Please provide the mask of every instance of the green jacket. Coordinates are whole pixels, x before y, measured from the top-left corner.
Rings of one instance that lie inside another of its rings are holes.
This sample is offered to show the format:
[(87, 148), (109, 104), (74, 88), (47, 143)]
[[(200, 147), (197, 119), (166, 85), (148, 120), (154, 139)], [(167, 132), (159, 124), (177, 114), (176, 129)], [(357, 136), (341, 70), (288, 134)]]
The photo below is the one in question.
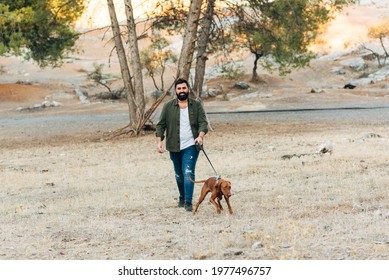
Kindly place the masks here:
[[(166, 130), (166, 150), (173, 152), (180, 152), (180, 133), (179, 129), (180, 125), (180, 111), (177, 99), (175, 98), (164, 104), (160, 117), (160, 119), (156, 127), (156, 137), (160, 137), (163, 141), (165, 137), (164, 135)], [(188, 106), (189, 116), (192, 133), (194, 138), (198, 137), (200, 132), (208, 133), (208, 124), (205, 113), (203, 107), (200, 102), (194, 99), (188, 98)]]

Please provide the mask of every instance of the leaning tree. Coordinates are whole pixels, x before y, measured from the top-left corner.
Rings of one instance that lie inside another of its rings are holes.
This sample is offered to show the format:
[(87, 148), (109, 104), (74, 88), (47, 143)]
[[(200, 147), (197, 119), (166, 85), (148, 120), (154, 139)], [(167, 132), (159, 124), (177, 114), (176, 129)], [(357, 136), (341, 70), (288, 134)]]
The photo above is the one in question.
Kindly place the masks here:
[[(138, 45), (138, 36), (136, 30), (136, 25), (131, 0), (124, 0), (127, 21), (126, 28), (128, 47), (130, 54), (127, 58), (125, 48), (123, 43), (122, 34), (117, 18), (113, 0), (107, 0), (114, 40), (125, 87), (130, 115), (130, 120), (129, 125), (119, 130), (118, 134), (126, 133), (130, 133), (134, 135), (139, 135), (142, 131), (153, 113), (169, 92), (170, 88), (165, 91), (147, 111), (145, 109), (145, 102), (143, 80), (142, 67)], [(188, 78), (191, 66), (197, 34), (198, 21), (201, 9), (202, 0), (192, 0), (190, 6), (188, 16), (186, 22), (186, 27), (181, 54), (179, 59), (176, 78)]]

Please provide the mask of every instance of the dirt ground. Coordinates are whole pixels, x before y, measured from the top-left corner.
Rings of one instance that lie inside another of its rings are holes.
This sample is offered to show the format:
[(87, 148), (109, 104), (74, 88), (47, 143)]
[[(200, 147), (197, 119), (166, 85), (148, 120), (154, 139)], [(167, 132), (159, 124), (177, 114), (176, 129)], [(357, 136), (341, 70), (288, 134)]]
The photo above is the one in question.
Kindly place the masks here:
[[(74, 89), (87, 84), (91, 93), (99, 89), (86, 81), (82, 69), (89, 68), (95, 55), (88, 52), (60, 69), (40, 70), (30, 63), (22, 63), (14, 58), (1, 58), (2, 70), (0, 89), (0, 224), (0, 259), (253, 259), (389, 259), (389, 151), (388, 80), (346, 91), (342, 86), (360, 73), (349, 72), (341, 76), (332, 74), (329, 69), (337, 65), (336, 61), (314, 61), (311, 68), (296, 71), (285, 78), (261, 72), (264, 83), (252, 84), (246, 92), (231, 87), (236, 81), (218, 79), (209, 82), (209, 86), (223, 86), (227, 95), (205, 100), (205, 107), (210, 117), (212, 129), (206, 137), (205, 146), (208, 155), (220, 175), (233, 183), (231, 202), (234, 214), (229, 216), (226, 211), (218, 215), (212, 205), (205, 200), (196, 216), (177, 207), (177, 190), (168, 153), (158, 154), (155, 149), (155, 137), (151, 132), (137, 138), (122, 137), (111, 140), (104, 140), (105, 133), (127, 125), (127, 105), (120, 101), (95, 101), (85, 104), (75, 97)], [(200, 154), (196, 170), (197, 180), (215, 175), (204, 155)], [(378, 110), (290, 112), (286, 110), (335, 108), (333, 107), (385, 107)], [(211, 112), (236, 111), (241, 110), (279, 110), (279, 113), (220, 115)], [(61, 106), (34, 110), (30, 108), (44, 100), (61, 102)], [(318, 152), (323, 144), (333, 151), (323, 154)], [(195, 187), (195, 203), (200, 193), (201, 184)], [(94, 40), (92, 35), (83, 40)], [(249, 82), (248, 75), (242, 80)]]

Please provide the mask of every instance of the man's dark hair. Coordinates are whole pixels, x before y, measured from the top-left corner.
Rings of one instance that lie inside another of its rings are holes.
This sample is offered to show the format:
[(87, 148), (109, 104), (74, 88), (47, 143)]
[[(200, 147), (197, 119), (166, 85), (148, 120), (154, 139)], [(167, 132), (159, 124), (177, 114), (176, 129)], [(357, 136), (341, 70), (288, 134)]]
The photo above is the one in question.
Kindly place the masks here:
[(183, 79), (181, 79), (181, 78), (177, 80), (174, 85), (174, 88), (176, 88), (178, 84), (180, 84), (185, 83), (186, 84), (188, 88), (190, 88), (189, 84), (187, 80)]

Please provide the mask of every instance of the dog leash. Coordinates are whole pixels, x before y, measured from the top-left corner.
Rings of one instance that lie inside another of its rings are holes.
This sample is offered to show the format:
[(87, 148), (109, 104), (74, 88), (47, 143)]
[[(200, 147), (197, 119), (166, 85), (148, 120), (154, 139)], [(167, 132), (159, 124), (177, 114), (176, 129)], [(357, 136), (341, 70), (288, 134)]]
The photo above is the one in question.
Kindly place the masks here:
[(212, 168), (215, 173), (217, 178), (220, 178), (220, 174), (219, 176), (215, 169), (207, 155), (202, 145), (198, 143), (196, 143), (196, 147), (197, 151), (202, 151), (206, 157)]

